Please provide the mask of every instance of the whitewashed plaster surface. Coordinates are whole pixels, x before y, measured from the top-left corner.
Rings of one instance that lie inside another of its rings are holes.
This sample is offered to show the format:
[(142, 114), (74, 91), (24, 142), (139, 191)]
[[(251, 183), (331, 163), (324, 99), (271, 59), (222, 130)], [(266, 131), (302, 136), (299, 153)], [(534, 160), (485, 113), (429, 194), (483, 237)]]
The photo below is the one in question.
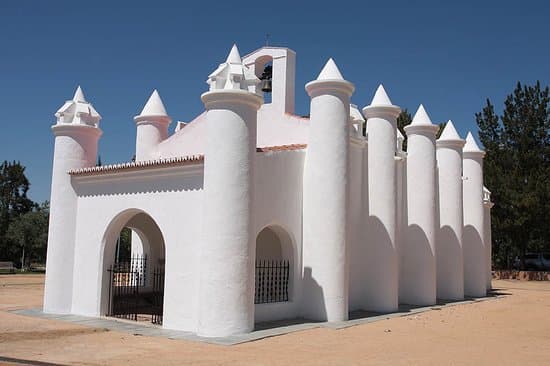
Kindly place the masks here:
[[(251, 331), (257, 322), (304, 317), (316, 320), (345, 320), (351, 310), (393, 311), (399, 303), (434, 305), (437, 296), (458, 299), (465, 295), (483, 296), (490, 285), (490, 192), (483, 195), (482, 166), (483, 153), (470, 135), (464, 150), (439, 142), (436, 161), (435, 127), (422, 106), (407, 130), (409, 153), (401, 151), (403, 137), (394, 125), (399, 108), (392, 104), (382, 85), (366, 109), (368, 137), (362, 132), (365, 121), (358, 107), (349, 103), (354, 86), (345, 80), (332, 59), (306, 88), (311, 97), (311, 119), (294, 115), (295, 52), (284, 47), (265, 47), (241, 58), (236, 47), (208, 78), (210, 90), (202, 96), (207, 110), (188, 123), (178, 123), (175, 131), (159, 93), (155, 90), (136, 118), (136, 163), (120, 166), (96, 167), (100, 116), (80, 89), (58, 110), (54, 127), (55, 144), (44, 312), (98, 316), (106, 314), (108, 295), (108, 267), (113, 261), (117, 238), (122, 227), (132, 228), (133, 253), (145, 252), (153, 265), (165, 265), (164, 328), (195, 332), (207, 336), (223, 336)], [(289, 301), (254, 305), (254, 264), (258, 234), (266, 228), (271, 236), (263, 245), (281, 245), (267, 256), (279, 256), (290, 262)], [(273, 90), (270, 102), (263, 104), (257, 78), (268, 63), (273, 65)], [(463, 253), (454, 254), (447, 249), (451, 232), (456, 236), (455, 251), (463, 244)], [(445, 266), (449, 271), (436, 271), (437, 266)]]

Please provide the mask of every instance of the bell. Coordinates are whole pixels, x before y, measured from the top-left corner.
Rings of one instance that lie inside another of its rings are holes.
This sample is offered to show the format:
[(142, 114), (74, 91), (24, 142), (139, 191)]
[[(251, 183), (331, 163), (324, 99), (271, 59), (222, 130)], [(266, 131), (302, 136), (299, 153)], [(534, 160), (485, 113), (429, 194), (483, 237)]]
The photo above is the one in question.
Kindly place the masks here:
[(269, 93), (273, 92), (272, 91), (272, 80), (268, 79), (263, 79), (265, 80), (261, 80), (261, 88), (262, 92)]

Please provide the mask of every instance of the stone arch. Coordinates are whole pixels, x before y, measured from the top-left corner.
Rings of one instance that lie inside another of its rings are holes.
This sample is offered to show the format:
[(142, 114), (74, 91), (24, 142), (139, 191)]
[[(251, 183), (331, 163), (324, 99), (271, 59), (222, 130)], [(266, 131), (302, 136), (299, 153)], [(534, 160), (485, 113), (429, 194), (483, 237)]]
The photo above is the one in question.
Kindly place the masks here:
[(164, 269), (166, 251), (165, 236), (154, 218), (148, 213), (140, 209), (135, 208), (131, 208), (123, 211), (114, 216), (105, 229), (101, 245), (100, 266), (101, 285), (100, 304), (100, 314), (105, 316), (108, 312), (109, 300), (109, 283), (110, 277), (108, 271), (109, 267), (113, 264), (115, 257), (116, 241), (121, 230), (125, 227), (129, 228), (138, 235), (140, 239), (148, 248), (148, 254), (146, 274), (143, 284), (146, 289), (151, 288), (152, 284), (152, 274), (154, 269)]
[[(272, 224), (264, 227), (256, 234), (256, 246), (255, 255), (256, 263), (267, 262), (273, 262), (288, 261), (289, 268), (288, 289), (288, 301), (292, 301), (294, 288), (294, 277), (296, 274), (295, 268), (295, 263), (297, 256), (297, 249), (295, 241), (290, 232), (280, 225), (276, 224)], [(254, 276), (258, 275), (257, 269)]]

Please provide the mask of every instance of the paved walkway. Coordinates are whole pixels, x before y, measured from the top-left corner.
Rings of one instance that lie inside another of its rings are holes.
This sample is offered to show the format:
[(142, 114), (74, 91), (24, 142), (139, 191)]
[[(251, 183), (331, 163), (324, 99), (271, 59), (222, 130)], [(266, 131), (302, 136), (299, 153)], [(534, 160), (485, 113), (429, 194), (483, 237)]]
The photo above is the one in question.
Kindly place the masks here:
[(95, 328), (100, 328), (123, 332), (134, 335), (161, 337), (172, 339), (181, 339), (223, 345), (233, 345), (304, 330), (321, 327), (335, 329), (341, 329), (361, 324), (370, 323), (397, 317), (407, 316), (433, 310), (439, 310), (443, 307), (446, 307), (482, 301), (498, 297), (494, 295), (488, 297), (452, 302), (439, 302), (436, 306), (416, 307), (401, 305), (397, 312), (384, 314), (361, 311), (350, 312), (350, 320), (338, 322), (314, 322), (304, 319), (295, 319), (262, 323), (256, 324), (256, 329), (251, 333), (215, 338), (202, 337), (190, 332), (165, 329), (152, 324), (108, 317), (91, 317), (75, 315), (48, 314), (39, 309), (30, 309), (14, 310), (10, 312), (21, 315), (69, 322)]

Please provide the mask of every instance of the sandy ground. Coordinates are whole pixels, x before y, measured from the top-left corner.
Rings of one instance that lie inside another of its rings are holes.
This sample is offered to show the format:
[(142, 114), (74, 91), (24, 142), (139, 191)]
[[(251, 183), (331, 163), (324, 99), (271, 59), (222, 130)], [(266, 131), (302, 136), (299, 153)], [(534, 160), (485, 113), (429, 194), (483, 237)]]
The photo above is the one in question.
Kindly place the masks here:
[(440, 310), (337, 330), (323, 328), (298, 332), (234, 346), (222, 346), (176, 340), (138, 336), (100, 329), (93, 329), (69, 323), (10, 314), (7, 310), (41, 306), (44, 276), (38, 275), (1, 275), (0, 280), (0, 360), (15, 359), (38, 365), (30, 360), (59, 364), (102, 365), (338, 365), (550, 365), (550, 282), (529, 282), (510, 280), (494, 280), (494, 287), (504, 296), (489, 301), (444, 308)]

